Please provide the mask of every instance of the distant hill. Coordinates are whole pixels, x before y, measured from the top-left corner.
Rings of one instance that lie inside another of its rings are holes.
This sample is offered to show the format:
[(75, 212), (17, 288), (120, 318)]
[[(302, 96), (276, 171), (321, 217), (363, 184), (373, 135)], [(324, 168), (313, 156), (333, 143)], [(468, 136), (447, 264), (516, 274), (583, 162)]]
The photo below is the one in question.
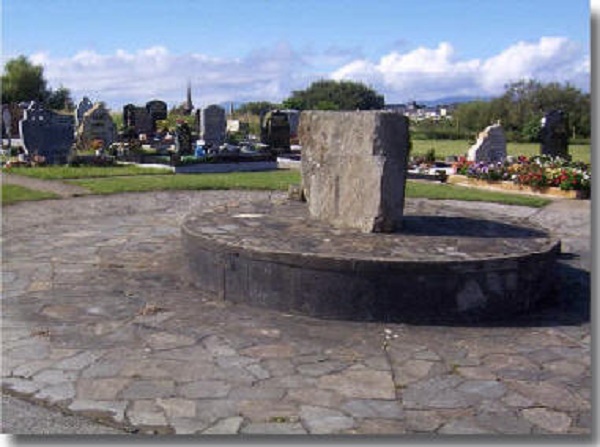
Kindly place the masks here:
[(416, 100), (418, 104), (423, 104), (429, 106), (433, 106), (447, 104), (452, 104), (469, 102), (476, 101), (489, 101), (494, 98), (490, 96), (454, 96), (450, 97), (446, 97), (433, 100), (421, 101)]

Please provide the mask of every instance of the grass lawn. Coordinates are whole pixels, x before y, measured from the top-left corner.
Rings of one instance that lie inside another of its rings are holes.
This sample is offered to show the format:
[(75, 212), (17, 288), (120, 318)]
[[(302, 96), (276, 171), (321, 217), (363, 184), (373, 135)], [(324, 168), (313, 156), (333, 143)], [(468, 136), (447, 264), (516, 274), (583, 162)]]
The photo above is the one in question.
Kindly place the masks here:
[[(297, 184), (301, 182), (299, 170), (280, 170), (279, 171), (219, 174), (191, 174), (142, 176), (102, 178), (70, 180), (67, 182), (87, 188), (97, 194), (112, 194), (128, 192), (137, 192), (167, 190), (271, 190), (287, 191), (289, 184)], [(545, 206), (551, 200), (540, 197), (496, 192), (445, 184), (407, 181), (407, 197), (418, 198), (482, 201), (537, 207)]]
[(102, 167), (82, 166), (78, 167), (72, 166), (65, 166), (51, 165), (53, 166), (33, 167), (12, 167), (8, 172), (20, 175), (41, 179), (49, 180), (72, 179), (125, 176), (152, 175), (173, 175), (171, 171), (167, 169), (153, 168), (147, 168), (131, 165), (120, 165), (108, 167)]
[[(412, 142), (413, 147), (411, 153), (413, 155), (425, 155), (431, 149), (435, 149), (436, 158), (442, 159), (447, 156), (458, 155), (466, 155), (470, 146), (466, 140), (419, 140), (413, 139)], [(541, 152), (539, 143), (519, 143), (507, 142), (507, 153), (514, 156), (523, 155), (530, 156), (537, 155)], [(572, 156), (574, 161), (582, 161), (590, 164), (591, 150), (591, 145), (569, 145), (569, 152)]]
[(287, 191), (289, 184), (300, 183), (300, 172), (293, 170), (278, 170), (276, 171), (215, 174), (189, 174), (115, 177), (68, 180), (68, 182), (87, 188), (96, 194), (112, 194), (126, 192), (136, 192), (166, 190), (265, 190), (280, 190)]
[(2, 187), (2, 206), (8, 205), (22, 201), (30, 201), (59, 198), (59, 196), (53, 193), (34, 190), (17, 185), (3, 184)]

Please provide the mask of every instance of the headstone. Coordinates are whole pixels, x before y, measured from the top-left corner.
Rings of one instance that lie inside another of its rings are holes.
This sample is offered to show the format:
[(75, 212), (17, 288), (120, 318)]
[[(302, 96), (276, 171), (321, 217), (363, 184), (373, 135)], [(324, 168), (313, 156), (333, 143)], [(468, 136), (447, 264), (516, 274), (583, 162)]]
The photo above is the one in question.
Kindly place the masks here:
[(2, 122), (1, 120), (2, 128), (2, 138), (5, 138), (9, 140), (9, 147), (10, 145), (10, 141), (12, 134), (12, 116), (10, 110), (9, 104), (2, 104)]
[(205, 142), (208, 145), (215, 147), (221, 146), (225, 142), (226, 132), (226, 118), (225, 109), (217, 105), (211, 105), (202, 109), (201, 116), (201, 121), (200, 125), (201, 129), (201, 137)]
[(150, 115), (145, 107), (138, 107), (132, 104), (127, 104), (123, 109), (123, 122), (125, 126), (133, 130), (136, 135), (143, 134), (149, 134), (153, 133), (153, 123)]
[(175, 135), (175, 146), (177, 151), (179, 155), (193, 155), (192, 143), (192, 139), (191, 130), (189, 126), (186, 122), (178, 122), (176, 126)]
[(541, 121), (540, 137), (541, 143), (540, 151), (542, 155), (549, 155), (554, 157), (559, 156), (564, 158), (568, 157), (568, 122), (566, 114), (561, 110), (553, 110), (545, 114)]
[(483, 131), (479, 133), (477, 141), (474, 145), (469, 148), (467, 156), (467, 160), (477, 162), (503, 162), (507, 155), (507, 151), (506, 138), (503, 130), (500, 124), (496, 124), (489, 126)]
[(410, 144), (408, 118), (395, 112), (377, 111), (344, 112), (306, 111), (301, 113), (299, 128), (299, 136), (303, 151), (301, 164), (303, 193), (307, 200), (311, 217), (325, 221), (334, 227), (359, 229), (364, 232), (393, 232), (401, 227), (403, 213), (408, 154)]
[(107, 147), (115, 141), (116, 137), (116, 127), (109, 112), (105, 107), (103, 103), (96, 103), (93, 107), (84, 114), (77, 130), (78, 146), (88, 147), (93, 140), (101, 140), (103, 143), (103, 147)]
[(88, 97), (83, 97), (76, 107), (75, 112), (75, 125), (76, 129), (80, 127), (84, 114), (93, 107), (93, 103), (91, 101)]
[(167, 119), (167, 114), (168, 110), (167, 105), (164, 101), (157, 100), (153, 100), (146, 103), (146, 109), (150, 117), (152, 125), (152, 131), (155, 132), (157, 131), (157, 126), (156, 122), (159, 120), (163, 120)]
[(31, 156), (38, 155), (44, 157), (47, 163), (54, 164), (64, 164), (66, 162), (74, 141), (74, 116), (71, 114), (66, 115), (47, 110), (43, 106), (32, 101), (29, 107), (25, 110), (24, 117), (19, 124), (20, 137), (25, 149)]

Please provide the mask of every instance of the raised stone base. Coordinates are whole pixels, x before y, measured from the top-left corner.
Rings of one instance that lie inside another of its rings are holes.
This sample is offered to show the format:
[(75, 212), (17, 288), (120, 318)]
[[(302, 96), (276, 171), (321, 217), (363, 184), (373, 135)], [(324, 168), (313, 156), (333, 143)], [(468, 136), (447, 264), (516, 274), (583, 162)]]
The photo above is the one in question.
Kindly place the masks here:
[(289, 201), (235, 204), (188, 216), (182, 226), (183, 246), (188, 257), (193, 282), (204, 291), (229, 301), (324, 318), (413, 322), (418, 323), (464, 321), (477, 322), (501, 318), (527, 310), (553, 292), (557, 254), (560, 250), (560, 241), (550, 238), (540, 227), (483, 211), (442, 206), (431, 200), (408, 200), (402, 233), (369, 234), (356, 230), (339, 230), (309, 218), (306, 204)]

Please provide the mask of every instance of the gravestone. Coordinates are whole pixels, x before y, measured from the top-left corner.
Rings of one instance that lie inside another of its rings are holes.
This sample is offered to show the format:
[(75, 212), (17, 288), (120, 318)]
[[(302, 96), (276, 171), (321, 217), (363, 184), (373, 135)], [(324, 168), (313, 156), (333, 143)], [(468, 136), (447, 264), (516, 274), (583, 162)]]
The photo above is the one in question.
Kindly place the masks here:
[(123, 107), (123, 122), (125, 126), (133, 130), (136, 135), (143, 134), (149, 134), (153, 132), (153, 123), (150, 115), (145, 107), (138, 107), (132, 104), (128, 104)]
[(62, 164), (66, 163), (74, 141), (74, 116), (71, 114), (66, 115), (47, 110), (41, 105), (32, 101), (27, 109), (25, 110), (24, 117), (19, 124), (19, 131), (22, 142), (25, 149), (30, 155), (39, 155), (44, 157), (47, 163), (54, 164)]
[(192, 139), (191, 130), (189, 126), (186, 122), (178, 122), (176, 126), (175, 135), (175, 146), (177, 151), (179, 155), (193, 155), (192, 144)]
[(2, 128), (2, 138), (5, 139), (5, 138), (9, 140), (8, 144), (10, 145), (10, 140), (12, 136), (12, 116), (10, 110), (9, 104), (2, 104), (2, 118), (1, 122)]
[(93, 103), (91, 101), (88, 97), (83, 97), (76, 107), (75, 112), (75, 125), (76, 129), (80, 127), (84, 114), (93, 107)]
[(542, 155), (549, 155), (554, 157), (559, 156), (564, 158), (568, 157), (568, 122), (566, 114), (561, 110), (553, 110), (545, 114), (541, 121), (540, 136), (541, 146), (540, 151)]
[(201, 137), (205, 142), (205, 144), (214, 147), (218, 147), (224, 144), (226, 136), (226, 117), (225, 110), (221, 107), (217, 105), (211, 105), (202, 109), (201, 116), (201, 121), (200, 125), (201, 129)]
[(344, 112), (307, 111), (300, 113), (299, 136), (302, 147), (302, 189), (307, 202), (311, 217), (324, 221), (335, 227), (359, 229), (363, 232), (392, 232), (400, 228), (402, 222), (409, 147), (409, 120), (404, 116), (395, 112), (378, 111)]
[(153, 100), (146, 103), (146, 109), (149, 114), (152, 125), (152, 131), (156, 133), (157, 127), (156, 121), (163, 120), (167, 119), (167, 104), (163, 101), (157, 100)]
[(483, 131), (479, 133), (477, 141), (468, 151), (467, 160), (477, 162), (501, 162), (506, 158), (507, 154), (506, 138), (502, 127), (498, 123), (493, 125), (489, 126)]
[(115, 141), (116, 137), (116, 127), (109, 112), (105, 107), (103, 103), (96, 103), (93, 107), (84, 114), (77, 130), (77, 139), (78, 146), (87, 148), (93, 140), (102, 140), (103, 147), (107, 147)]

